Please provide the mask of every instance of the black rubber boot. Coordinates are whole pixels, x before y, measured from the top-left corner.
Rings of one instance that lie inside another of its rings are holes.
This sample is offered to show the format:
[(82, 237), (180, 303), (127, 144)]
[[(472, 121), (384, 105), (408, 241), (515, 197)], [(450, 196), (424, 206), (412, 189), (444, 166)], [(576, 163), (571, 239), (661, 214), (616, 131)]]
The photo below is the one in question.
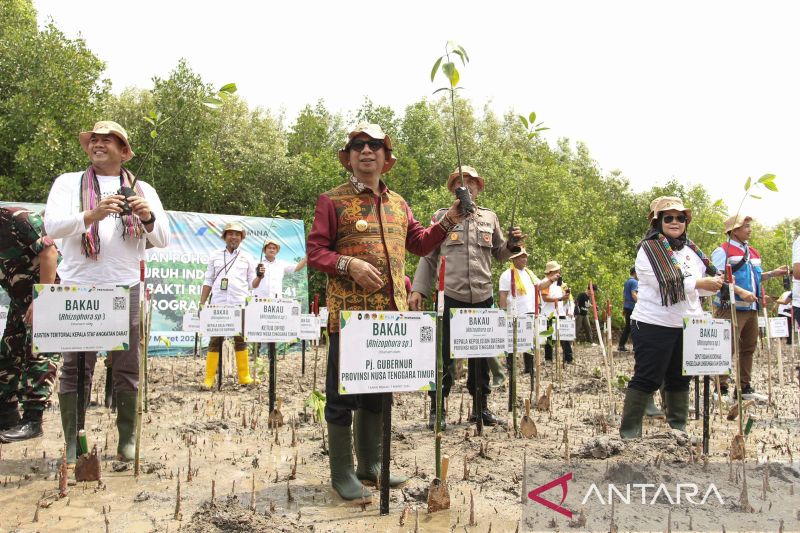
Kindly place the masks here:
[(106, 370), (105, 393), (105, 398), (104, 403), (105, 407), (110, 409), (115, 410), (114, 396), (113, 391), (113, 372), (111, 366), (107, 366)]
[(358, 479), (355, 474), (352, 452), (352, 431), (350, 426), (342, 426), (328, 422), (329, 459), (331, 475), (331, 485), (344, 500), (370, 499), (370, 492)]
[(39, 437), (43, 435), (42, 426), (42, 411), (25, 411), (20, 424), (10, 429), (0, 432), (0, 442), (9, 443), (27, 440)]
[[(429, 414), (428, 429), (434, 430), (435, 426), (436, 414), (436, 409), (435, 400), (431, 407)], [(442, 431), (446, 429), (446, 411), (442, 410), (441, 426)]]
[(19, 414), (17, 401), (13, 403), (8, 403), (0, 404), (0, 431), (4, 431), (12, 428), (20, 424), (21, 419)]
[(676, 429), (681, 431), (685, 431), (688, 417), (689, 397), (688, 391), (678, 392), (680, 391), (664, 391), (664, 400), (666, 412), (666, 418), (668, 423), (672, 429)]
[[(374, 413), (366, 409), (358, 409), (354, 414), (354, 426), (353, 426), (356, 456), (358, 461), (356, 473), (358, 479), (371, 481), (376, 483), (381, 471), (382, 455), (383, 413)], [(389, 481), (390, 487), (395, 487), (407, 481), (409, 477), (392, 475), (390, 471)]]
[(646, 407), (648, 398), (652, 398), (652, 395), (635, 389), (626, 388), (626, 393), (620, 429), (620, 436), (624, 439), (640, 438), (642, 434), (642, 422)]

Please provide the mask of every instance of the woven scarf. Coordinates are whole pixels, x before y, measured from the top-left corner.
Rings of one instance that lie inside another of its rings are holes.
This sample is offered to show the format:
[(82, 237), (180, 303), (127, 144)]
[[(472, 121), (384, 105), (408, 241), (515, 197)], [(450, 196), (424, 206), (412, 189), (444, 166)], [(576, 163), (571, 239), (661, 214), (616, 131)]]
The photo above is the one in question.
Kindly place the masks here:
[(516, 267), (512, 266), (511, 268), (515, 283), (516, 295), (519, 296), (523, 296), (527, 295), (526, 290), (519, 273), (520, 272)]
[[(100, 203), (100, 188), (93, 164), (81, 176), (80, 192), (81, 196), (81, 212), (94, 209)], [(98, 222), (93, 222), (81, 238), (81, 247), (85, 257), (97, 260), (100, 253), (100, 242), (98, 230)], [(130, 215), (119, 215), (123, 225), (122, 238), (130, 237), (141, 239), (144, 234), (144, 228), (139, 218), (132, 214)], [(145, 197), (141, 187), (131, 172), (123, 168), (120, 175), (121, 184), (130, 187), (133, 182), (133, 187), (139, 197)]]
[[(662, 306), (669, 306), (687, 300), (683, 283), (683, 273), (669, 241), (664, 235), (659, 233), (651, 239), (641, 241), (640, 246), (644, 249), (659, 284)], [(706, 267), (706, 275), (716, 275), (717, 269), (703, 252), (698, 248), (694, 242), (687, 238), (686, 245), (699, 257)]]

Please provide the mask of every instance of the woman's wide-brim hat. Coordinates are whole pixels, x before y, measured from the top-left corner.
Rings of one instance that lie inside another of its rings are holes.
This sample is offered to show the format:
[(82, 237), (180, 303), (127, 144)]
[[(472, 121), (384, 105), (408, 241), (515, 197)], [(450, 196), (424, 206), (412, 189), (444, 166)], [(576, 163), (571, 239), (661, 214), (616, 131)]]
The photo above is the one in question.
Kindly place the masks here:
[(557, 261), (548, 261), (550, 262), (546, 263), (545, 270), (545, 274), (556, 271), (560, 271), (562, 267), (561, 266)]
[(230, 231), (236, 231), (242, 233), (242, 239), (246, 238), (246, 231), (244, 227), (238, 222), (230, 222), (225, 224), (221, 237), (224, 239), (227, 232)]
[(385, 174), (393, 167), (396, 162), (396, 158), (393, 154), (392, 142), (389, 136), (384, 133), (380, 125), (365, 122), (361, 122), (348, 134), (346, 144), (338, 153), (338, 157), (340, 162), (348, 171), (352, 172), (352, 167), (350, 164), (350, 156), (349, 151), (351, 142), (354, 138), (363, 133), (374, 139), (379, 139), (384, 141), (384, 146), (386, 158), (380, 174)]
[(684, 213), (688, 224), (692, 218), (692, 210), (685, 207), (681, 199), (677, 197), (663, 196), (655, 199), (651, 202), (648, 217), (648, 221), (651, 221), (659, 216), (659, 214), (665, 211), (672, 210), (680, 211)]
[(84, 151), (89, 154), (88, 146), (90, 138), (95, 134), (102, 134), (100, 135), (110, 134), (114, 135), (120, 139), (128, 149), (128, 153), (123, 156), (123, 163), (128, 161), (135, 155), (128, 140), (128, 135), (125, 129), (120, 125), (113, 121), (98, 121), (94, 126), (92, 130), (79, 133), (79, 141)]
[(470, 166), (461, 165), (461, 174), (458, 167), (448, 176), (447, 187), (452, 193), (455, 188), (461, 185), (460, 174), (466, 176), (470, 176), (478, 180), (480, 189), (483, 190), (485, 186), (485, 181), (483, 177), (479, 175), (476, 169)]

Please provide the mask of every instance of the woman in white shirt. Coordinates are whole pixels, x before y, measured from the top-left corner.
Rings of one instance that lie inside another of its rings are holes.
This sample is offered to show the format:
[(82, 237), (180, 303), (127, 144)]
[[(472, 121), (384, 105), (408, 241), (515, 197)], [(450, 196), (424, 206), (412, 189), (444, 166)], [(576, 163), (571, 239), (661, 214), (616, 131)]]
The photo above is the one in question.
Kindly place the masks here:
[(700, 297), (712, 295), (722, 287), (722, 279), (710, 261), (687, 236), (687, 229), (692, 217), (691, 210), (684, 207), (681, 199), (676, 197), (660, 197), (651, 202), (649, 218), (650, 226), (638, 249), (635, 265), (639, 283), (637, 304), (631, 316), (632, 334), (635, 361), (634, 376), (628, 384), (620, 429), (621, 438), (641, 437), (643, 416), (649, 397), (664, 383), (664, 401), (669, 425), (674, 429), (685, 430), (689, 399), (688, 395), (690, 378), (682, 375), (682, 355), (683, 317), (688, 316), (702, 316)]

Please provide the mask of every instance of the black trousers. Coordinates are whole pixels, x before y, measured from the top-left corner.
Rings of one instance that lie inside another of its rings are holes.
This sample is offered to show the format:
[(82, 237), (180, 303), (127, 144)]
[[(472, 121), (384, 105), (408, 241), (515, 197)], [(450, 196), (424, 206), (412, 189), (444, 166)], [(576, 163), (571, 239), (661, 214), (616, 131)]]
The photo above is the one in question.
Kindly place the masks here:
[[(442, 337), (443, 373), (442, 386), (443, 397), (449, 396), (455, 373), (454, 364), (450, 356), (450, 325), (449, 320), (451, 308), (491, 308), (493, 301), (492, 296), (482, 302), (472, 303), (462, 302), (444, 295), (444, 315)], [(491, 393), (488, 363), (486, 359), (472, 359), (468, 360), (468, 372), (467, 387), (470, 394), (474, 396), (475, 392), (476, 375), (484, 397)], [(435, 401), (436, 391), (429, 391), (429, 396)], [(480, 365), (480, 373), (476, 370)], [(477, 365), (479, 360), (481, 364)]]
[[(571, 363), (573, 360), (573, 353), (571, 341), (559, 341), (561, 345), (563, 357), (566, 363)], [(553, 339), (551, 336), (545, 344), (545, 359), (549, 361), (553, 359)], [(552, 329), (555, 328), (555, 318), (549, 318), (547, 322), (548, 329)], [(561, 319), (567, 318), (565, 317), (558, 317)]]
[(631, 315), (634, 309), (623, 309), (625, 324), (620, 337), (618, 346), (621, 348), (625, 347), (629, 336), (631, 332)]
[(683, 329), (659, 326), (633, 320), (631, 324), (634, 353), (634, 375), (627, 387), (647, 393), (651, 393), (659, 389), (664, 382), (665, 391), (688, 392), (691, 376), (682, 376), (682, 347)]
[(374, 394), (356, 394), (340, 395), (338, 391), (339, 363), (340, 346), (339, 341), (340, 337), (339, 333), (331, 333), (329, 337), (328, 357), (326, 379), (326, 395), (325, 418), (327, 422), (343, 426), (350, 426), (352, 422), (352, 412), (357, 409), (364, 408), (379, 414), (382, 410), (382, 395), (378, 393)]

